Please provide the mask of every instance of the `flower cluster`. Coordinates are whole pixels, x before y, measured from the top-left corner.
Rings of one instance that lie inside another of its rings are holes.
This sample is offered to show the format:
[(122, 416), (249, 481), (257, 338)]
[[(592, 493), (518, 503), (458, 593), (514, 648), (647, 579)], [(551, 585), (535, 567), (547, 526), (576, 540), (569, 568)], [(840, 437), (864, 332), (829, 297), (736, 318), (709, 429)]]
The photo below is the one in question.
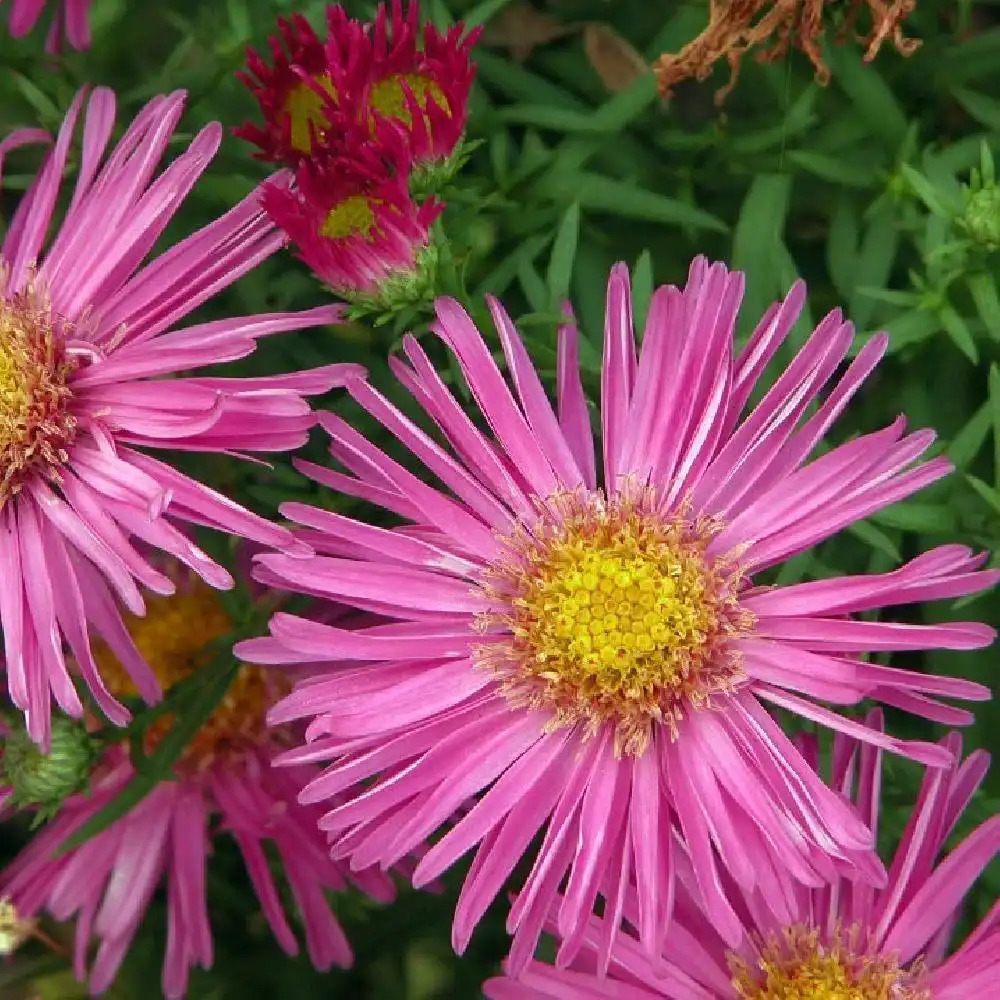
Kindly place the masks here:
[(294, 168), (295, 184), (271, 183), (262, 203), (270, 218), (287, 233), (305, 262), (328, 288), (349, 302), (383, 312), (396, 307), (430, 299), (437, 256), (430, 228), (445, 206), (435, 195), (454, 175), (462, 161), (461, 145), (474, 69), (469, 53), (479, 30), (464, 35), (461, 24), (442, 34), (428, 23), (420, 36), (418, 3), (393, 0), (389, 9), (381, 4), (372, 24), (351, 19), (340, 4), (326, 7), (326, 39), (321, 39), (301, 14), (279, 22), (280, 37), (271, 37), (271, 63), (251, 49), (241, 77), (258, 101), (265, 124), (247, 124), (234, 131), (260, 148), (257, 157)]

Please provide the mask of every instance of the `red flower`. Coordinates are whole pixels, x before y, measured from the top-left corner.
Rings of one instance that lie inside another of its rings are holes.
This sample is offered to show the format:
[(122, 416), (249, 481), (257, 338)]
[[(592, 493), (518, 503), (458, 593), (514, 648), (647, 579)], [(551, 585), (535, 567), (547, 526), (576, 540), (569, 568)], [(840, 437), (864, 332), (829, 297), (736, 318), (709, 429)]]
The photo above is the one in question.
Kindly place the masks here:
[(407, 189), (409, 161), (405, 148), (399, 143), (383, 146), (372, 142), (342, 118), (335, 127), (343, 131), (345, 152), (330, 149), (298, 164), (295, 186), (276, 181), (265, 186), (261, 204), (273, 222), (284, 230), (298, 248), (298, 256), (335, 292), (348, 300), (378, 303), (417, 298), (433, 252), (429, 245), (429, 228), (443, 209), (443, 204), (431, 198), (418, 207)]

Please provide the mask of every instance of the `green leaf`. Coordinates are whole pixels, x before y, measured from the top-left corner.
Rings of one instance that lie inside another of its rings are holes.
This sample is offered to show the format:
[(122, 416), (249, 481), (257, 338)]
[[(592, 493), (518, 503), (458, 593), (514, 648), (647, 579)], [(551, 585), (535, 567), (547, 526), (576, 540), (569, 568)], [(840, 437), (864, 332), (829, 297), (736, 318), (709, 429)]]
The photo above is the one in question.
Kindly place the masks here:
[(538, 314), (548, 308), (549, 298), (545, 283), (530, 260), (522, 258), (518, 265), (517, 274), (520, 286), (532, 310)]
[(876, 69), (872, 66), (863, 62), (860, 54), (854, 46), (831, 47), (828, 57), (835, 81), (852, 100), (857, 115), (867, 126), (869, 134), (895, 152), (906, 136), (908, 126), (906, 115), (891, 88), (884, 82)]
[(497, 112), (497, 118), (500, 122), (534, 126), (538, 128), (567, 133), (606, 133), (612, 130), (596, 125), (592, 111), (579, 111), (567, 108), (534, 104), (518, 104), (508, 106)]
[(498, 15), (513, 0), (483, 0), (462, 16), (462, 20), (468, 30), (486, 23)]
[(973, 364), (978, 364), (978, 351), (971, 332), (965, 321), (951, 306), (946, 304), (938, 312), (938, 317), (942, 325), (953, 341)]
[[(219, 652), (213, 663), (199, 671), (174, 689), (178, 694), (170, 705), (176, 709), (173, 725), (149, 756), (136, 762), (136, 775), (115, 798), (95, 814), (60, 845), (58, 853), (63, 854), (107, 829), (139, 804), (161, 781), (170, 780), (173, 766), (201, 727), (206, 723), (223, 697), (241, 665), (232, 655), (231, 647), (227, 645)], [(166, 698), (163, 703), (139, 718), (129, 732), (135, 728), (139, 730), (139, 740), (150, 723), (166, 711)]]
[(1000, 490), (1000, 368), (992, 364), (988, 378), (988, 393), (991, 416), (994, 451), (994, 483)]
[(564, 215), (556, 234), (551, 253), (546, 279), (549, 290), (549, 306), (555, 310), (568, 298), (573, 266), (578, 244), (580, 225), (580, 205), (574, 201)]
[(944, 218), (948, 215), (943, 202), (935, 188), (923, 175), (908, 164), (902, 163), (900, 167), (900, 171), (914, 192), (934, 214)]
[(786, 153), (786, 159), (804, 170), (826, 181), (854, 188), (867, 189), (876, 185), (877, 177), (873, 171), (844, 158), (840, 158), (811, 150), (791, 150)]
[(500, 296), (518, 275), (518, 269), (522, 260), (533, 261), (551, 239), (551, 233), (537, 233), (530, 236), (490, 272), (483, 279), (477, 286), (474, 293), (474, 299), (480, 302), (485, 294), (489, 293)]
[(479, 81), (501, 91), (514, 100), (560, 107), (587, 113), (592, 110), (568, 91), (553, 84), (549, 80), (491, 52), (478, 48), (476, 54)]
[(614, 133), (621, 132), (657, 100), (658, 92), (655, 77), (650, 73), (644, 73), (624, 90), (610, 98), (593, 113), (592, 118), (599, 130)]
[(992, 425), (992, 416), (988, 402), (982, 405), (973, 416), (952, 439), (947, 449), (948, 456), (957, 468), (961, 469), (969, 465), (978, 453), (991, 429)]
[[(891, 206), (887, 205), (871, 213), (867, 221), (867, 227), (860, 248), (856, 263), (855, 276), (863, 278), (866, 286), (883, 288), (887, 285), (899, 248), (899, 235), (894, 211)], [(859, 288), (848, 296), (849, 314), (859, 329), (867, 329), (875, 307), (875, 301)]]
[(954, 529), (954, 517), (949, 507), (937, 504), (930, 504), (913, 501), (904, 501), (873, 514), (871, 520), (888, 527), (925, 534), (941, 534)]
[(633, 319), (636, 329), (640, 331), (644, 329), (650, 303), (654, 289), (654, 282), (651, 253), (647, 250), (643, 250), (637, 260), (631, 276)]
[(994, 98), (963, 88), (958, 88), (951, 93), (960, 103), (970, 115), (989, 128), (995, 130), (1000, 130), (1000, 102)]
[(827, 268), (836, 290), (843, 299), (847, 300), (853, 292), (858, 258), (858, 244), (860, 236), (857, 212), (852, 201), (846, 197), (841, 197), (831, 219), (826, 248), (826, 256)]
[(576, 193), (577, 199), (582, 208), (612, 214), (623, 218), (723, 232), (728, 231), (725, 223), (715, 216), (682, 201), (639, 188), (632, 183), (589, 172), (581, 172), (572, 177), (562, 178), (565, 188)]
[(1000, 515), (1000, 488), (995, 488), (990, 486), (975, 476), (966, 474), (966, 479), (980, 497), (987, 502), (998, 515)]
[(986, 328), (987, 333), (995, 340), (1000, 341), (1000, 297), (998, 293), (995, 278), (990, 274), (979, 272), (967, 276), (966, 281), (977, 310)]
[(922, 342), (940, 331), (940, 322), (933, 312), (917, 308), (894, 317), (886, 323), (886, 327), (890, 334), (890, 341), (887, 353), (894, 353), (905, 347)]
[(897, 564), (902, 558), (899, 549), (887, 534), (869, 520), (854, 523), (847, 528), (848, 533), (852, 534), (874, 549), (892, 558)]

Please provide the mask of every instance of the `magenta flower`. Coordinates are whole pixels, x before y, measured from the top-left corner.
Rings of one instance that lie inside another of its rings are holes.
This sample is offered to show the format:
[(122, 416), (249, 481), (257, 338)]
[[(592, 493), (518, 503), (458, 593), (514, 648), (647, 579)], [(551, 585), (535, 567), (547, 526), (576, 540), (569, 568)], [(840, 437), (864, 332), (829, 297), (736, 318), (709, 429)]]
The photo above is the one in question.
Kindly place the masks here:
[[(436, 257), (430, 242), (430, 228), (445, 206), (431, 197), (420, 206), (411, 197), (407, 187), (409, 165), (405, 148), (389, 134), (390, 145), (383, 147), (369, 142), (362, 135), (345, 155), (317, 155), (297, 166), (295, 186), (282, 179), (264, 184), (261, 203), (271, 220), (285, 232), (298, 249), (298, 255), (327, 287), (348, 301), (389, 305), (397, 301), (429, 299), (429, 279)], [(350, 123), (344, 120), (343, 127), (350, 132)]]
[[(89, 14), (93, 0), (56, 0), (54, 13), (46, 42), (46, 49), (53, 54), (60, 50), (60, 34), (64, 31), (69, 44), (76, 50), (89, 48), (91, 41)], [(49, 0), (7, 0), (9, 5), (8, 26), (11, 35), (16, 38), (24, 37), (34, 28)]]
[[(82, 93), (74, 101), (47, 160), (16, 211), (0, 246), (0, 611), (11, 700), (25, 713), (33, 739), (47, 741), (51, 699), (76, 718), (84, 708), (67, 668), (64, 643), (101, 711), (119, 726), (131, 717), (103, 684), (90, 651), (88, 627), (108, 638), (122, 629), (113, 594), (133, 613), (143, 613), (142, 587), (166, 595), (174, 585), (135, 549), (134, 538), (191, 566), (213, 587), (232, 587), (233, 579), (182, 532), (185, 524), (205, 525), (276, 547), (293, 543), (290, 534), (148, 454), (149, 448), (224, 453), (286, 451), (302, 444), (315, 419), (303, 397), (326, 391), (360, 369), (343, 365), (265, 378), (173, 377), (190, 369), (248, 356), (260, 336), (334, 322), (338, 307), (219, 320), (178, 329), (183, 318), (279, 248), (284, 238), (265, 220), (254, 193), (229, 212), (145, 265), (145, 259), (219, 146), (221, 127), (209, 124), (157, 179), (153, 176), (182, 112), (182, 93), (155, 98), (141, 110), (112, 151), (104, 157), (114, 123), (115, 99), (111, 91), (99, 87), (87, 102), (79, 174), (61, 226), (53, 221), (72, 136), (85, 99)], [(131, 666), (142, 698), (155, 701), (160, 691), (149, 669), (136, 660)]]
[(327, 672), (302, 685), (269, 713), (273, 724), (309, 718), (308, 743), (283, 760), (332, 762), (302, 793), (307, 804), (346, 794), (322, 819), (336, 857), (388, 866), (442, 829), (413, 874), (419, 887), (477, 847), (457, 905), (452, 943), (461, 952), (481, 916), (538, 836), (541, 842), (509, 918), (514, 973), (528, 962), (561, 882), (566, 890), (556, 915), (563, 963), (580, 949), (598, 896), (613, 928), (623, 913), (630, 877), (637, 885), (635, 925), (644, 948), (656, 954), (671, 920), (683, 846), (710, 920), (727, 943), (738, 944), (744, 928), (724, 889), (724, 875), (746, 893), (775, 883), (815, 887), (842, 876), (877, 883), (884, 877), (868, 828), (838, 793), (826, 786), (766, 709), (771, 705), (936, 767), (952, 761), (947, 747), (898, 740), (826, 707), (872, 698), (932, 719), (962, 724), (972, 717), (937, 698), (987, 699), (982, 685), (870, 663), (868, 651), (979, 648), (992, 641), (993, 629), (972, 622), (924, 626), (853, 618), (856, 612), (977, 592), (999, 577), (960, 545), (936, 548), (888, 574), (827, 579), (780, 587), (755, 584), (754, 576), (946, 474), (946, 458), (915, 464), (935, 436), (927, 430), (906, 435), (904, 419), (809, 458), (885, 350), (886, 336), (872, 337), (842, 371), (855, 332), (837, 310), (826, 317), (780, 377), (744, 415), (766, 365), (786, 338), (805, 298), (801, 283), (767, 312), (746, 347), (734, 357), (733, 330), (744, 278), (698, 258), (685, 287), (656, 290), (637, 358), (627, 270), (618, 265), (609, 278), (602, 386), (603, 475), (600, 483), (572, 324), (558, 336), (558, 404), (554, 411), (511, 320), (495, 300), (488, 301), (513, 384), (509, 389), (481, 333), (456, 301), (438, 300), (436, 332), (453, 352), (482, 418), (474, 423), (412, 336), (393, 371), (435, 426), (433, 438), (362, 380), (348, 390), (443, 486), (428, 485), (334, 414), (320, 417), (346, 474), (301, 462), (301, 470), (328, 487), (378, 504), (405, 522), (392, 530), (292, 502), (282, 513), (303, 525), (314, 555), (269, 554), (258, 557), (262, 582), (357, 606), (384, 619), (372, 628), (342, 629), (276, 614), (268, 638), (243, 643), (236, 653), (254, 663), (330, 662)]
[[(954, 930), (967, 892), (991, 859), (1000, 852), (1000, 815), (987, 820), (938, 864), (937, 858), (988, 767), (988, 754), (977, 750), (960, 765), (928, 771), (893, 860), (887, 885), (879, 889), (842, 880), (813, 890), (794, 885), (783, 877), (744, 896), (733, 893), (745, 932), (737, 948), (728, 947), (685, 888), (681, 888), (674, 925), (656, 958), (644, 950), (631, 932), (619, 935), (611, 948), (610, 968), (602, 958), (611, 929), (601, 917), (590, 918), (582, 951), (571, 968), (558, 969), (533, 960), (519, 981), (499, 978), (487, 982), (484, 993), (492, 1000), (747, 1000), (809, 997), (851, 1000), (971, 1000), (993, 995), (1000, 970), (1000, 902), (961, 944), (953, 948)], [(881, 751), (837, 735), (833, 757), (833, 785), (854, 799), (862, 816), (875, 827), (879, 817)], [(962, 746), (955, 732), (942, 745), (958, 756)], [(781, 916), (761, 897), (765, 891), (780, 897)], [(635, 919), (634, 893), (626, 904), (626, 915)], [(807, 755), (817, 765), (814, 744)]]
[[(157, 887), (166, 882), (167, 936), (162, 986), (166, 998), (183, 997), (192, 966), (211, 967), (213, 947), (206, 890), (206, 869), (213, 842), (226, 835), (235, 840), (265, 917), (281, 949), (293, 956), (299, 949), (267, 852), (272, 847), (280, 861), (312, 963), (319, 969), (351, 965), (352, 951), (325, 895), (352, 884), (377, 901), (388, 902), (395, 896), (392, 881), (378, 869), (352, 873), (330, 858), (317, 824), (323, 810), (297, 804), (295, 797), (316, 768), (272, 769), (270, 756), (293, 743), (297, 736), (290, 727), (266, 728), (264, 711), (289, 686), (283, 675), (256, 667), (242, 667), (221, 703), (186, 748), (175, 766), (174, 780), (161, 782), (138, 806), (81, 845), (57, 856), (61, 844), (124, 789), (135, 773), (124, 746), (111, 747), (95, 772), (91, 792), (69, 797), (55, 816), (0, 876), (0, 898), (8, 898), (21, 918), (34, 919), (44, 912), (58, 920), (77, 919), (73, 973), (99, 995), (113, 982)], [(166, 567), (178, 590), (173, 596), (152, 601), (147, 617), (130, 619), (127, 633), (95, 651), (110, 689), (120, 696), (136, 693), (125, 667), (129, 648), (141, 651), (165, 690), (210, 663), (233, 626), (216, 593), (194, 574), (176, 565)], [(162, 717), (146, 731), (146, 752), (152, 752), (171, 724)], [(87, 960), (92, 937), (100, 944), (92, 963)]]

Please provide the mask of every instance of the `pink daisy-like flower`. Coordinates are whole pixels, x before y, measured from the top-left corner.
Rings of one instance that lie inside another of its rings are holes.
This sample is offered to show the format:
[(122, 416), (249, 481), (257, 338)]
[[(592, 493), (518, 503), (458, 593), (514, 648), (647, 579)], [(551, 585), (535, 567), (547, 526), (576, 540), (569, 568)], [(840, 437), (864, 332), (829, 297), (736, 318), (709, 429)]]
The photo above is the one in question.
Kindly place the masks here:
[[(489, 1000), (778, 1000), (821, 997), (825, 1000), (976, 1000), (994, 995), (1000, 970), (1000, 903), (995, 904), (980, 924), (953, 950), (952, 940), (965, 895), (991, 859), (1000, 852), (1000, 815), (987, 820), (938, 864), (944, 845), (988, 768), (988, 755), (978, 750), (959, 765), (928, 771), (890, 868), (888, 883), (881, 889), (841, 880), (822, 888), (807, 889), (782, 878), (743, 896), (733, 893), (745, 932), (737, 948), (730, 947), (700, 910), (688, 884), (680, 891), (675, 922), (657, 957), (645, 951), (632, 933), (620, 933), (611, 948), (610, 967), (603, 959), (606, 938), (614, 931), (601, 917), (590, 917), (581, 953), (571, 968), (558, 969), (533, 961), (519, 980), (493, 979), (485, 985)], [(834, 786), (853, 798), (862, 816), (876, 827), (880, 810), (881, 751), (836, 734), (832, 778)], [(784, 911), (778, 918), (762, 893), (778, 894)], [(942, 744), (958, 757), (962, 741), (954, 732)], [(626, 902), (626, 916), (635, 919), (635, 894)], [(815, 745), (806, 744), (807, 757), (818, 767)], [(878, 712), (868, 721), (881, 730)]]
[(474, 423), (412, 336), (393, 371), (436, 427), (432, 438), (369, 384), (352, 380), (350, 394), (444, 485), (428, 485), (334, 414), (320, 417), (348, 474), (300, 462), (300, 470), (333, 489), (376, 503), (405, 521), (398, 529), (383, 528), (293, 502), (282, 513), (304, 526), (313, 556), (259, 555), (258, 577), (270, 584), (353, 605), (385, 619), (373, 628), (343, 629), (276, 614), (269, 636), (236, 647), (249, 662), (331, 664), (271, 710), (274, 724), (311, 718), (306, 745), (279, 760), (332, 762), (302, 793), (303, 803), (348, 795), (322, 818), (336, 857), (388, 866), (443, 828), (414, 871), (418, 887), (478, 847), (457, 904), (452, 943), (462, 952), (475, 925), (537, 837), (542, 839), (508, 921), (514, 973), (530, 958), (557, 891), (566, 884), (556, 920), (564, 963), (581, 947), (598, 895), (612, 927), (620, 922), (630, 878), (637, 884), (637, 929), (644, 948), (658, 954), (673, 913), (678, 855), (686, 851), (710, 919), (724, 940), (737, 944), (744, 927), (724, 892), (724, 873), (744, 892), (781, 883), (816, 887), (841, 875), (877, 883), (884, 875), (868, 828), (838, 793), (825, 785), (767, 710), (770, 705), (940, 768), (953, 758), (941, 745), (897, 740), (823, 706), (872, 698), (936, 720), (968, 724), (971, 714), (939, 702), (938, 696), (985, 700), (990, 691), (977, 683), (881, 666), (862, 659), (866, 651), (981, 648), (994, 630), (972, 622), (926, 626), (856, 619), (858, 611), (977, 592), (997, 579), (978, 556), (959, 546), (938, 547), (889, 574), (836, 578), (778, 587), (756, 585), (754, 576), (946, 474), (946, 458), (914, 464), (934, 439), (929, 430), (906, 434), (904, 420), (809, 458), (886, 349), (886, 336), (872, 337), (842, 371), (855, 332), (837, 310), (827, 316), (759, 403), (744, 412), (767, 364), (792, 328), (806, 295), (801, 282), (767, 312), (746, 347), (734, 356), (733, 333), (743, 277), (698, 258), (685, 288), (661, 287), (654, 294), (639, 354), (635, 345), (627, 268), (616, 266), (609, 281), (601, 390), (603, 477), (599, 483), (590, 419), (579, 374), (576, 327), (563, 327), (558, 343), (558, 405), (554, 410), (512, 322), (495, 299), (489, 305), (513, 384), (509, 389), (482, 335), (456, 301), (438, 300), (436, 331), (454, 354), (482, 418)]
[[(395, 896), (392, 881), (379, 870), (353, 872), (331, 860), (317, 822), (323, 810), (297, 804), (296, 796), (314, 768), (272, 769), (269, 760), (276, 750), (290, 746), (297, 737), (289, 727), (267, 729), (264, 711), (289, 685), (277, 672), (243, 666), (211, 716), (187, 746), (175, 766), (174, 780), (160, 783), (137, 807), (79, 846), (58, 855), (62, 843), (121, 792), (135, 774), (125, 747), (111, 747), (95, 771), (90, 792), (69, 797), (51, 821), (0, 876), (0, 897), (8, 899), (22, 919), (48, 914), (58, 920), (77, 919), (73, 973), (97, 995), (111, 985), (157, 888), (166, 881), (167, 937), (162, 986), (166, 998), (183, 997), (192, 966), (211, 967), (213, 951), (206, 887), (206, 871), (213, 842), (226, 835), (235, 841), (266, 919), (280, 947), (291, 956), (299, 953), (296, 939), (266, 852), (272, 847), (280, 861), (313, 964), (320, 969), (351, 965), (351, 949), (325, 895), (353, 884), (374, 899), (387, 903)], [(129, 632), (111, 646), (94, 650), (110, 689), (120, 696), (137, 693), (120, 659), (122, 642), (132, 644), (144, 657), (166, 690), (211, 662), (232, 630), (231, 621), (214, 591), (192, 573), (174, 565), (166, 572), (178, 584), (175, 595), (153, 601), (146, 616), (128, 621)], [(163, 716), (146, 731), (146, 752), (152, 752), (172, 724)], [(92, 937), (100, 943), (92, 964), (87, 961)]]
[[(335, 153), (351, 154), (385, 126), (402, 140), (415, 164), (445, 160), (454, 152), (465, 130), (468, 97), (476, 73), (469, 54), (482, 29), (465, 33), (461, 22), (442, 34), (428, 22), (420, 35), (418, 2), (411, 2), (405, 14), (401, 0), (393, 0), (390, 10), (380, 3), (373, 24), (365, 24), (348, 17), (341, 4), (326, 7), (327, 37), (322, 42), (303, 17), (277, 20), (281, 36), (269, 38), (273, 66), (252, 49), (248, 49), (247, 70), (237, 74), (256, 97), (264, 118), (263, 127), (250, 122), (236, 129), (234, 133), (259, 147), (258, 158), (293, 164), (328, 147)], [(360, 132), (346, 137), (336, 125), (337, 115), (345, 115), (363, 127)]]
[(359, 96), (356, 105), (374, 119), (385, 121), (404, 139), (415, 164), (444, 160), (454, 152), (465, 130), (468, 98), (476, 72), (470, 52), (482, 31), (479, 27), (466, 34), (462, 22), (455, 24), (443, 35), (429, 22), (424, 25), (421, 39), (418, 2), (411, 0), (404, 14), (402, 0), (392, 0), (391, 7), (380, 3), (374, 23), (361, 45), (345, 57), (345, 48), (332, 38), (328, 43), (327, 56), (335, 92)]
[(338, 108), (339, 98), (331, 78), (329, 59), (334, 56), (337, 67), (349, 66), (365, 44), (363, 23), (348, 17), (343, 7), (338, 4), (326, 7), (327, 39), (321, 41), (303, 15), (295, 14), (289, 19), (277, 18), (281, 37), (272, 36), (268, 39), (273, 65), (269, 65), (259, 53), (248, 47), (246, 71), (238, 71), (237, 76), (248, 88), (257, 100), (264, 118), (264, 126), (248, 123), (233, 130), (234, 134), (258, 146), (261, 151), (254, 155), (260, 159), (294, 165), (327, 142), (331, 122), (327, 118), (328, 105)]
[[(327, 391), (361, 370), (344, 364), (266, 378), (172, 377), (186, 370), (248, 356), (260, 336), (329, 323), (339, 316), (338, 307), (228, 319), (177, 328), (184, 317), (282, 246), (283, 236), (265, 219), (254, 193), (222, 217), (144, 265), (144, 260), (219, 146), (221, 127), (212, 123), (155, 180), (153, 176), (183, 109), (183, 93), (155, 98), (140, 111), (118, 144), (104, 157), (116, 115), (112, 91), (99, 87), (87, 103), (79, 171), (64, 219), (55, 226), (54, 212), (84, 94), (76, 97), (44, 166), (17, 208), (0, 246), (0, 612), (11, 701), (25, 713), (31, 737), (45, 744), (49, 730), (50, 698), (75, 718), (84, 707), (65, 664), (67, 647), (99, 709), (115, 724), (126, 724), (130, 713), (106, 689), (90, 653), (89, 628), (109, 639), (123, 628), (113, 593), (132, 613), (143, 613), (142, 587), (166, 595), (174, 585), (134, 548), (133, 538), (191, 565), (212, 587), (230, 588), (233, 579), (182, 532), (183, 524), (204, 525), (278, 547), (293, 544), (290, 534), (148, 454), (150, 449), (227, 453), (285, 451), (302, 445), (315, 418), (303, 397)], [(160, 690), (150, 670), (134, 657), (129, 666), (143, 699), (156, 700)]]
[(294, 187), (281, 181), (266, 183), (260, 203), (273, 222), (285, 231), (298, 248), (298, 255), (330, 289), (347, 300), (391, 303), (404, 299), (410, 301), (426, 296), (435, 258), (428, 230), (445, 206), (432, 198), (417, 206), (407, 188), (408, 167), (405, 149), (396, 141), (387, 146), (377, 145), (360, 136), (345, 155), (318, 155), (299, 164)]
[[(70, 45), (77, 50), (89, 48), (91, 41), (89, 14), (93, 0), (56, 0), (56, 9), (47, 38), (46, 47), (49, 52), (56, 53), (60, 48), (60, 36), (63, 30)], [(8, 27), (11, 35), (16, 38), (24, 37), (35, 27), (49, 0), (6, 0), (9, 6)]]

